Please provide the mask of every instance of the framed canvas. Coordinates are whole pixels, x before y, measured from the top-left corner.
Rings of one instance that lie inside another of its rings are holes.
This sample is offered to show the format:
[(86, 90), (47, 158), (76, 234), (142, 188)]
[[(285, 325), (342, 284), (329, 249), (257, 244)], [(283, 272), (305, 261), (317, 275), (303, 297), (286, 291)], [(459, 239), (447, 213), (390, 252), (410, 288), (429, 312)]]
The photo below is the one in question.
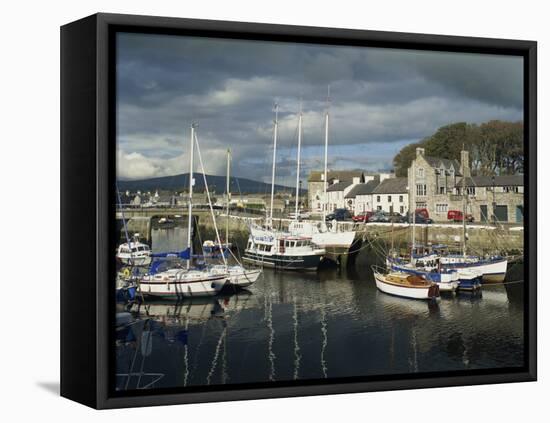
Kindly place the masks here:
[(524, 41), (107, 14), (97, 14), (61, 27), (61, 395), (95, 408), (106, 408), (530, 381), (536, 378), (536, 42)]

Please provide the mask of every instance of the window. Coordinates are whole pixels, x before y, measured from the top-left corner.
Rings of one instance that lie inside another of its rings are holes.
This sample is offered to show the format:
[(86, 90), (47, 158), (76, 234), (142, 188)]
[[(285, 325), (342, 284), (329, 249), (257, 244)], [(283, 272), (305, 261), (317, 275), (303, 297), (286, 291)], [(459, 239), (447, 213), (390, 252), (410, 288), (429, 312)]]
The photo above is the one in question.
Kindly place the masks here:
[(439, 187), (439, 194), (445, 194), (445, 188), (446, 187), (443, 186)]
[(446, 213), (448, 210), (448, 204), (436, 204), (436, 212), (439, 213)]
[(380, 211), (382, 210), (382, 207), (381, 206), (377, 206), (377, 210)]
[(380, 202), (381, 201), (381, 197), (379, 196), (377, 196), (377, 202)]
[(476, 186), (470, 186), (472, 187), (467, 187), (466, 190), (467, 194), (470, 195), (474, 195), (476, 194), (475, 187)]
[(419, 196), (426, 196), (427, 188), (426, 189), (426, 184), (417, 184), (416, 189), (416, 195)]
[(388, 202), (391, 203), (392, 202), (392, 198), (390, 194), (388, 197)]
[(519, 193), (519, 187), (517, 186), (506, 186), (504, 187), (503, 188), (503, 192), (508, 193)]
[(425, 177), (424, 176), (424, 168), (421, 167), (417, 169), (417, 176), (421, 178)]
[(403, 201), (403, 195), (400, 195), (399, 198), (399, 202), (402, 203)]
[(404, 214), (404, 206), (400, 206), (400, 214)]

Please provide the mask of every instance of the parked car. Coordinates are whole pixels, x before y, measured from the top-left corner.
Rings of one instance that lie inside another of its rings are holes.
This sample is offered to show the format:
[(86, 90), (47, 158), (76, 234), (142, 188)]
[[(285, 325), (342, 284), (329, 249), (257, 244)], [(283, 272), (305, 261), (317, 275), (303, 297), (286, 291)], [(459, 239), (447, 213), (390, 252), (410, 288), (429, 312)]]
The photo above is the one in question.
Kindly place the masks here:
[[(427, 218), (422, 214), (416, 213), (415, 219), (415, 223), (420, 224), (430, 224), (434, 222), (431, 218)], [(412, 215), (412, 213), (407, 213), (406, 220), (406, 222), (411, 223), (413, 222)]]
[(336, 209), (331, 213), (327, 215), (326, 216), (325, 220), (328, 221), (336, 220), (339, 221), (344, 221), (352, 218), (352, 216), (349, 210), (344, 208), (340, 208), (342, 209)]
[(372, 211), (363, 211), (365, 212), (360, 212), (360, 213), (353, 216), (352, 219), (355, 222), (363, 222), (365, 223), (369, 221), (369, 218), (375, 213)]
[[(462, 222), (464, 218), (464, 215), (462, 211), (456, 210), (449, 210), (447, 215), (447, 219), (449, 220), (453, 220), (455, 222)], [(466, 221), (470, 222), (474, 222), (474, 217), (470, 214), (466, 214)]]
[(425, 219), (429, 219), (430, 218), (428, 210), (425, 208), (420, 208), (416, 209), (416, 215), (420, 215), (424, 217)]
[(390, 216), (386, 213), (382, 211), (377, 211), (369, 218), (369, 222), (376, 222), (385, 223), (390, 222)]
[(402, 223), (406, 222), (406, 217), (396, 212), (394, 212), (389, 214), (390, 221), (392, 221), (395, 223)]

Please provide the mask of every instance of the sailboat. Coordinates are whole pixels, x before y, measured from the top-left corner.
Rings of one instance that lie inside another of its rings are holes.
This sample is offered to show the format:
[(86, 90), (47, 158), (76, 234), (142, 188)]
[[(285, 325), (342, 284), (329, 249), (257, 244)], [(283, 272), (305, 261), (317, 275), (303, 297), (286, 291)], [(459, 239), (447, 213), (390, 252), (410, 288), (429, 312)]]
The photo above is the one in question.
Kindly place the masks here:
[[(499, 255), (488, 256), (484, 257), (475, 255), (469, 255), (467, 252), (467, 242), (466, 219), (462, 218), (462, 251), (458, 254), (450, 254), (445, 245), (437, 245), (429, 247), (418, 246), (416, 253), (415, 261), (419, 266), (430, 269), (434, 269), (434, 263), (437, 263), (437, 267), (443, 270), (458, 272), (460, 281), (460, 289), (465, 290), (477, 290), (481, 285), (481, 283), (502, 282), (506, 276), (507, 266), (507, 258)], [(465, 181), (465, 173), (463, 170), (462, 181), (462, 208), (463, 216), (466, 216), (466, 201), (467, 195)]]
[(467, 247), (466, 218), (466, 201), (467, 195), (465, 181), (465, 175), (462, 171), (462, 201), (463, 205), (462, 234), (462, 249), (461, 254), (446, 254), (441, 251), (437, 252), (440, 257), (443, 268), (454, 269), (463, 272), (473, 272), (481, 275), (481, 281), (486, 282), (503, 282), (506, 275), (507, 267), (507, 258), (500, 256), (495, 256), (483, 257), (467, 254)]
[[(227, 216), (226, 225), (225, 244), (222, 243), (218, 229), (207, 182), (205, 170), (200, 152), (200, 147), (196, 139), (197, 151), (204, 180), (204, 184), (206, 192), (217, 241), (217, 248), (221, 253), (220, 257), (222, 258), (223, 264), (214, 265), (210, 264), (206, 267), (211, 273), (227, 276), (225, 281), (213, 282), (213, 286), (221, 291), (224, 287), (235, 288), (245, 288), (251, 285), (258, 279), (262, 272), (261, 268), (254, 268), (250, 269), (246, 268), (241, 264), (236, 256), (234, 256), (229, 247), (229, 215)], [(228, 149), (227, 180), (227, 211), (229, 214), (229, 174), (230, 152)], [(230, 253), (237, 263), (234, 265), (228, 265), (226, 253)]]
[[(316, 270), (325, 255), (325, 249), (319, 246), (312, 240), (312, 236), (293, 234), (289, 232), (278, 231), (273, 229), (273, 207), (276, 161), (277, 134), (278, 130), (278, 104), (275, 109), (273, 158), (271, 192), (271, 202), (264, 227), (252, 224), (250, 228), (250, 233), (243, 260), (258, 265), (286, 270)], [(300, 162), (300, 154), (302, 134), (302, 110), (299, 114), (298, 131), (297, 171), (296, 190), (296, 210), (294, 222), (298, 222)]]
[[(427, 262), (418, 260), (416, 238), (416, 212), (412, 212), (411, 245), (410, 256), (410, 260), (406, 261), (400, 258), (392, 251), (387, 255), (386, 262), (387, 268), (392, 271), (401, 272), (424, 278), (428, 281), (437, 284), (439, 291), (444, 291), (455, 292), (461, 282), (460, 277), (457, 271), (444, 269), (441, 267), (438, 258), (432, 262)], [(416, 202), (415, 193), (416, 187), (415, 174), (416, 170), (413, 168), (411, 173), (412, 175), (412, 182), (409, 188), (411, 199), (412, 207), (414, 210)], [(464, 276), (466, 284), (470, 275), (468, 274)]]
[[(327, 105), (325, 114), (324, 133), (324, 170), (323, 174), (324, 188), (324, 193), (323, 216), (322, 221), (318, 223), (311, 221), (298, 221), (296, 218), (289, 226), (289, 232), (294, 235), (311, 237), (313, 243), (323, 248), (338, 248), (349, 249), (353, 243), (355, 236), (355, 231), (340, 231), (337, 224), (333, 224), (330, 229), (325, 225), (328, 205), (327, 197), (328, 175), (328, 153), (329, 131), (330, 95), (330, 86), (327, 95)], [(299, 213), (297, 209), (295, 216)]]
[(194, 123), (191, 127), (189, 183), (188, 220), (187, 243), (187, 250), (180, 257), (186, 259), (186, 266), (177, 265), (169, 269), (161, 271), (156, 270), (160, 268), (154, 264), (146, 275), (140, 278), (139, 283), (140, 293), (145, 297), (178, 299), (180, 298), (200, 296), (212, 296), (217, 294), (222, 288), (228, 280), (228, 272), (216, 272), (207, 268), (201, 269), (197, 269), (191, 268), (192, 252), (192, 227), (193, 223), (192, 208), (192, 201), (194, 180), (193, 176), (194, 160), (194, 146), (196, 141), (195, 128)]
[(226, 255), (228, 251), (232, 246), (229, 240), (229, 221), (230, 217), (229, 213), (230, 209), (230, 173), (231, 155), (231, 151), (228, 147), (227, 152), (226, 177), (226, 217), (225, 238), (225, 242), (220, 243), (221, 247), (211, 240), (205, 240), (202, 246), (203, 254), (208, 255), (211, 257), (215, 257), (222, 254)]

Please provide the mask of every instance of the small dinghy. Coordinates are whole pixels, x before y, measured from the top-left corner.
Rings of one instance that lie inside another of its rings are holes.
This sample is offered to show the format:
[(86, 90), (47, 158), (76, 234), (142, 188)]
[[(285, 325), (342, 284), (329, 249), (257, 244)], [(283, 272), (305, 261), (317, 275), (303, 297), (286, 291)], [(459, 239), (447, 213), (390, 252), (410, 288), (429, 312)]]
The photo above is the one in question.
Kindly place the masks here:
[(439, 288), (436, 283), (428, 281), (424, 277), (395, 271), (385, 272), (381, 267), (373, 266), (372, 268), (376, 283), (377, 288), (381, 291), (388, 294), (407, 298), (418, 299), (435, 299), (439, 297)]

